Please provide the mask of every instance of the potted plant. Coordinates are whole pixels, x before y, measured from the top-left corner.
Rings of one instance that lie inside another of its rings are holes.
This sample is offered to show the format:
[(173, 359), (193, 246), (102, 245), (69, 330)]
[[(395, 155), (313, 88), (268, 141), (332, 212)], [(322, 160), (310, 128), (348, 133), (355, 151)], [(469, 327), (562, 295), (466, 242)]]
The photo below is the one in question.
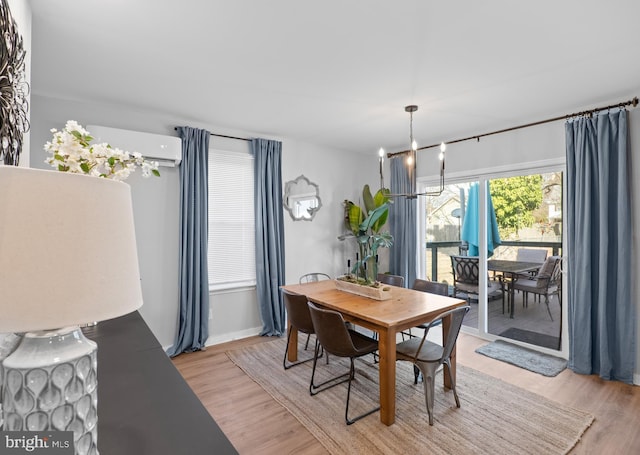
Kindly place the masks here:
[(354, 265), (349, 271), (356, 276), (351, 278), (358, 282), (362, 281), (366, 285), (373, 285), (377, 282), (378, 266), (378, 248), (383, 247), (390, 247), (393, 243), (393, 236), (387, 231), (381, 231), (388, 218), (389, 204), (393, 202), (389, 196), (389, 189), (381, 188), (373, 196), (368, 185), (364, 185), (362, 195), (363, 207), (358, 205), (349, 200), (345, 200), (345, 222), (348, 230), (352, 233), (356, 240), (358, 248)]

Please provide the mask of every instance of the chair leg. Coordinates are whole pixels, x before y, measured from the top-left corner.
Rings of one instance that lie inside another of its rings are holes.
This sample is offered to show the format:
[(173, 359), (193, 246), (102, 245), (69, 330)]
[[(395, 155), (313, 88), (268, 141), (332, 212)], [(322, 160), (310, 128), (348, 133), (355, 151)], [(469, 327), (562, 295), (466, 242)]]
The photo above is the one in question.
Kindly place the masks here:
[(429, 424), (431, 427), (433, 424), (433, 416), (434, 398), (435, 388), (434, 379), (432, 375), (426, 374), (423, 371), (423, 382), (425, 397), (425, 402), (428, 414)]
[(553, 321), (553, 317), (551, 312), (550, 310), (549, 303), (549, 299), (548, 294), (545, 294), (545, 302), (548, 313), (552, 321)]
[[(314, 360), (312, 369), (312, 373), (309, 388), (309, 392), (311, 396), (345, 382), (350, 380), (351, 372), (335, 377), (316, 385), (315, 382), (315, 373), (317, 365), (317, 359), (322, 357), (321, 350), (322, 348), (319, 342), (316, 339), (315, 352), (313, 359)], [(336, 383), (329, 384), (333, 382)]]
[[(435, 376), (439, 364), (434, 362), (418, 362), (416, 364), (422, 373), (423, 377), (423, 383), (425, 395), (425, 399), (429, 420), (429, 425), (433, 425), (435, 385)], [(444, 361), (445, 367), (448, 373), (457, 408), (460, 408), (460, 402), (457, 393), (453, 376), (452, 375), (449, 361)]]
[(420, 374), (420, 370), (414, 363), (413, 367), (414, 371), (414, 385), (417, 385)]
[(292, 367), (314, 360), (314, 358), (309, 358), (304, 360), (296, 361), (298, 362), (287, 363), (287, 360), (289, 344), (291, 336), (292, 329), (290, 327), (288, 334), (286, 347), (283, 360), (283, 367), (286, 371), (287, 370)]
[(450, 360), (446, 360), (443, 362), (449, 375), (450, 382), (454, 396), (455, 401), (458, 408), (460, 408), (460, 403), (456, 388), (456, 386), (451, 369)]
[(352, 380), (354, 379), (355, 375), (355, 371), (354, 358), (350, 358), (350, 371), (348, 383), (348, 389), (346, 405), (345, 412), (345, 420), (347, 425), (350, 425), (363, 418), (375, 412), (380, 410), (380, 406), (379, 406), (351, 419), (348, 418), (349, 410), (350, 396)]

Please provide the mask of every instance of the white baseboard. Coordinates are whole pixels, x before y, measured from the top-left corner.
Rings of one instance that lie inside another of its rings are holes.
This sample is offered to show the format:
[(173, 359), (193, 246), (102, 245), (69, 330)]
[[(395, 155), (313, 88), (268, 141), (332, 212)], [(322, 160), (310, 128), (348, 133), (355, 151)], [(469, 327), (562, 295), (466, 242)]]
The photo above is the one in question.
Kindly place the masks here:
[(211, 346), (228, 342), (240, 339), (258, 335), (262, 329), (262, 327), (257, 327), (253, 328), (245, 329), (240, 331), (209, 336), (204, 346)]
[(633, 384), (636, 385), (640, 385), (640, 374), (636, 373), (634, 373), (633, 380)]
[[(205, 343), (205, 346), (211, 346), (228, 342), (249, 337), (258, 335), (262, 329), (260, 326), (255, 328), (245, 329), (245, 330), (218, 335), (214, 336), (210, 336)], [(173, 345), (168, 345), (162, 347), (166, 353)]]

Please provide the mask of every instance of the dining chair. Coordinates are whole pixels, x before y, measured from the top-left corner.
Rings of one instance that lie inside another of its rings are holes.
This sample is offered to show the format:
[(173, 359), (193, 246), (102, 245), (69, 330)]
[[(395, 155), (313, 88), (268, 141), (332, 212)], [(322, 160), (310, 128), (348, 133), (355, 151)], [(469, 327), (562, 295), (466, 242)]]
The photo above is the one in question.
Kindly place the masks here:
[(311, 272), (313, 273), (308, 273), (303, 275), (299, 278), (299, 282), (300, 284), (325, 280), (330, 280), (331, 278), (328, 274), (320, 272)]
[[(412, 289), (417, 290), (423, 292), (445, 296), (448, 296), (449, 292), (449, 287), (446, 283), (442, 283), (426, 280), (420, 279), (416, 279), (413, 284)], [(414, 364), (414, 384), (417, 384), (420, 375), (420, 371), (418, 367)], [(427, 330), (429, 324), (421, 324), (415, 327), (425, 330)], [(434, 325), (439, 325), (441, 321), (435, 321)], [(411, 334), (411, 329), (409, 329), (409, 333)]]
[[(330, 275), (322, 272), (312, 272), (302, 275), (299, 279), (299, 284), (309, 283), (314, 282), (322, 281), (331, 279)], [(308, 349), (309, 339), (310, 341), (310, 336), (308, 333), (307, 339), (305, 345), (305, 350)]]
[[(479, 257), (475, 256), (466, 256), (450, 255), (451, 259), (453, 275), (453, 297), (457, 297), (457, 293), (464, 293), (467, 297), (467, 301), (471, 301), (470, 295), (479, 296)], [(500, 292), (502, 299), (502, 309), (504, 314), (504, 282), (488, 279), (487, 284), (487, 296)]]
[(545, 261), (539, 270), (537, 275), (533, 277), (524, 279), (518, 279), (513, 285), (513, 290), (518, 290), (523, 292), (523, 304), (528, 307), (528, 293), (545, 297), (545, 303), (549, 316), (553, 322), (553, 317), (549, 305), (549, 297), (557, 294), (560, 305), (562, 305), (561, 294), (561, 264), (562, 260), (561, 256), (550, 256)]
[[(435, 376), (439, 365), (445, 365), (446, 375), (448, 373), (457, 408), (460, 408), (460, 402), (457, 394), (455, 380), (452, 373), (450, 357), (455, 345), (464, 317), (469, 310), (469, 304), (439, 314), (432, 322), (428, 324), (422, 337), (412, 338), (396, 345), (396, 360), (411, 362), (418, 367), (424, 378), (423, 382), (425, 394), (425, 399), (429, 420), (429, 425), (433, 425), (433, 412), (435, 388)], [(451, 323), (445, 340), (442, 346), (427, 340), (429, 329), (447, 317), (451, 317)]]
[[(352, 382), (355, 378), (355, 359), (374, 352), (378, 349), (378, 341), (353, 330), (347, 328), (342, 315), (338, 312), (317, 307), (309, 301), (308, 306), (310, 312), (317, 338), (319, 342), (316, 346), (316, 352), (314, 359), (310, 389), (310, 394), (313, 395), (342, 383), (348, 382), (345, 416), (346, 425), (349, 425), (379, 410), (379, 406), (353, 418), (349, 418), (349, 406)], [(321, 347), (328, 353), (338, 357), (350, 358), (350, 368), (348, 372), (317, 385), (314, 384), (314, 379), (319, 351)]]
[(386, 284), (400, 287), (404, 287), (404, 277), (402, 276), (383, 273), (377, 273), (377, 281)]
[[(301, 333), (305, 333), (309, 336), (315, 332), (307, 303), (308, 301), (305, 295), (298, 294), (282, 289), (286, 311), (288, 321), (290, 326), (288, 331), (287, 340), (283, 361), (283, 366), (285, 370), (297, 365), (311, 361), (313, 357), (291, 363), (287, 361), (290, 339), (294, 329)], [(316, 338), (316, 348), (318, 343)], [(309, 338), (306, 339), (308, 344)]]

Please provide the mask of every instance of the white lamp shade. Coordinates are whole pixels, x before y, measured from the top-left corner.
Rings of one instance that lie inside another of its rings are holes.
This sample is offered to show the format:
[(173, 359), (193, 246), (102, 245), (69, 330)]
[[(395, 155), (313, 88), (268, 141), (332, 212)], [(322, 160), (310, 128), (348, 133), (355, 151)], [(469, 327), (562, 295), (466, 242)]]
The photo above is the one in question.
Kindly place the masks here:
[(0, 332), (21, 332), (53, 329), (114, 318), (134, 311), (142, 305), (142, 297), (130, 189), (125, 183), (89, 176), (0, 165)]

